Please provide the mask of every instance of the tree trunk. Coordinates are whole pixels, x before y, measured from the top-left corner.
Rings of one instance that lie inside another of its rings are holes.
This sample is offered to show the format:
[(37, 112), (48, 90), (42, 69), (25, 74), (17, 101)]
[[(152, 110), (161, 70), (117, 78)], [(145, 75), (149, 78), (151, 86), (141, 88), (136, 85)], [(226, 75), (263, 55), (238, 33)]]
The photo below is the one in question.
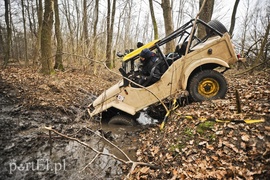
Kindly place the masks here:
[(107, 29), (107, 37), (106, 52), (106, 64), (109, 68), (110, 67), (111, 55), (111, 46), (110, 42), (111, 44), (110, 38), (111, 30), (110, 32), (110, 27), (111, 11), (111, 4), (110, 0), (107, 0), (107, 25), (106, 23)]
[[(111, 19), (110, 35), (110, 53), (112, 50), (112, 43), (114, 28), (113, 29), (114, 25), (115, 16), (116, 8), (116, 0), (113, 0), (112, 14)], [(115, 64), (114, 57), (111, 61), (110, 68), (114, 68), (115, 66)]]
[(112, 41), (113, 29), (115, 13), (116, 0), (113, 0), (113, 3), (112, 12), (111, 14), (110, 0), (108, 0), (107, 19), (107, 39), (106, 56), (106, 65), (110, 68), (112, 68), (114, 66), (112, 60), (111, 51), (112, 53)]
[[(125, 9), (124, 7), (120, 13), (118, 20), (117, 26), (118, 28), (117, 29), (117, 33), (115, 43), (115, 47), (119, 48), (119, 43), (120, 45), (119, 41), (119, 38), (121, 33), (120, 29), (121, 30), (120, 26), (121, 28), (121, 22), (123, 21), (122, 16), (123, 18), (124, 10)], [(135, 34), (135, 40), (137, 36)], [(136, 30), (137, 32), (138, 27)], [(139, 13), (140, 15), (140, 12)]]
[[(200, 19), (207, 23), (211, 20), (213, 12), (214, 4), (214, 0), (207, 0), (205, 3), (205, 4), (199, 16)], [(198, 25), (198, 36), (199, 38), (203, 38), (206, 34), (206, 32), (204, 26), (200, 25)], [(200, 9), (202, 5), (204, 0), (200, 0), (199, 3), (199, 4)]]
[[(31, 18), (30, 12), (29, 9), (30, 7), (29, 0), (27, 0), (27, 7), (28, 5), (27, 12), (28, 20), (30, 32), (35, 33), (33, 26), (34, 25), (36, 24), (34, 23), (32, 23)], [(33, 15), (33, 19), (34, 21), (34, 17)], [(25, 0), (20, 0), (23, 1)], [(32, 11), (33, 13), (33, 8)], [(23, 2), (22, 3), (23, 5)]]
[(97, 40), (97, 28), (99, 17), (99, 0), (95, 0), (94, 16), (94, 21), (93, 36), (94, 41), (93, 43), (93, 47), (94, 61), (95, 59), (94, 66), (94, 74), (96, 74), (97, 68), (97, 42), (98, 38)]
[(58, 0), (54, 0), (54, 4), (55, 18), (55, 32), (57, 43), (57, 49), (55, 57), (55, 62), (54, 69), (58, 69), (59, 70), (64, 71), (64, 68), (62, 60), (63, 47), (62, 32), (61, 34), (60, 24), (59, 11), (58, 4)]
[[(161, 6), (163, 10), (163, 16), (164, 20), (165, 30), (166, 35), (168, 35), (173, 32), (174, 28), (173, 28), (172, 11), (172, 9), (170, 5), (170, 0), (162, 0)], [(170, 40), (170, 42), (166, 44), (166, 48), (165, 53), (173, 52), (175, 48), (175, 43), (173, 39), (171, 42)]]
[(237, 10), (238, 5), (240, 1), (241, 0), (236, 0), (235, 2), (233, 11), (231, 19), (231, 24), (229, 32), (232, 36), (234, 29), (235, 25), (235, 21), (236, 19), (235, 18)]
[(90, 40), (89, 42), (88, 27), (88, 23), (87, 8), (87, 0), (83, 0), (83, 30), (84, 38), (88, 49), (89, 48)]
[[(72, 12), (71, 7), (70, 9), (70, 4), (68, 0), (63, 0), (64, 14), (66, 18), (68, 28), (69, 32), (69, 37), (67, 38), (71, 40), (70, 41), (66, 43), (70, 43), (69, 44), (68, 48), (71, 48), (67, 50), (70, 50), (71, 49), (72, 54), (75, 54), (75, 42), (74, 33), (74, 29), (72, 25), (72, 21), (71, 16), (72, 16), (70, 12)], [(76, 62), (76, 56), (71, 59), (74, 59)], [(70, 59), (67, 61), (69, 61), (68, 64), (71, 64)]]
[(247, 32), (249, 27), (248, 28), (249, 21), (250, 17), (249, 19), (250, 5), (250, 1), (248, 0), (247, 2), (246, 11), (246, 15), (245, 13), (243, 24), (241, 30), (242, 34), (241, 41), (241, 53), (242, 57), (244, 55), (245, 47), (246, 40), (247, 36)]
[(53, 8), (52, 6), (53, 0), (45, 0), (45, 7), (43, 23), (42, 27), (41, 38), (41, 66), (42, 64), (41, 70), (40, 72), (48, 75), (53, 73), (54, 72), (53, 68), (52, 57), (52, 46), (51, 42), (53, 23)]
[(11, 55), (11, 46), (12, 36), (12, 32), (10, 22), (10, 0), (5, 0), (5, 20), (7, 32), (7, 37), (5, 49), (4, 63), (4, 67), (7, 66), (9, 60)]
[(4, 31), (2, 26), (1, 25), (0, 23), (0, 54), (4, 53), (4, 43), (5, 45), (4, 40), (4, 36), (3, 33), (4, 35), (3, 31)]
[(36, 0), (37, 8), (38, 25), (38, 27), (36, 43), (34, 51), (33, 65), (36, 66), (37, 66), (39, 57), (40, 55), (41, 38), (42, 23), (43, 15), (43, 11), (42, 0)]
[(153, 5), (153, 1), (151, 0), (149, 0), (150, 10), (152, 22), (154, 31), (154, 39), (158, 39), (158, 31), (157, 24), (154, 11)]
[[(142, 6), (143, 6), (141, 2), (140, 6), (137, 16), (138, 16), (137, 19), (137, 23), (136, 23), (138, 28), (136, 28), (135, 38), (138, 42), (139, 38), (138, 39), (139, 35), (139, 34), (143, 33), (141, 32), (141, 28), (139, 28), (141, 24), (141, 16)], [(120, 18), (119, 21), (120, 23)], [(120, 17), (122, 17), (121, 15)]]
[(266, 23), (268, 23), (265, 33), (264, 37), (262, 41), (258, 56), (256, 58), (254, 66), (258, 65), (261, 58), (263, 58), (264, 50), (266, 46), (268, 39), (270, 27), (270, 22), (268, 18), (268, 22)]
[(22, 12), (23, 23), (24, 35), (24, 45), (25, 61), (25, 65), (27, 66), (29, 65), (28, 54), (28, 46), (27, 41), (26, 26), (25, 13), (24, 4), (24, 0), (21, 0)]

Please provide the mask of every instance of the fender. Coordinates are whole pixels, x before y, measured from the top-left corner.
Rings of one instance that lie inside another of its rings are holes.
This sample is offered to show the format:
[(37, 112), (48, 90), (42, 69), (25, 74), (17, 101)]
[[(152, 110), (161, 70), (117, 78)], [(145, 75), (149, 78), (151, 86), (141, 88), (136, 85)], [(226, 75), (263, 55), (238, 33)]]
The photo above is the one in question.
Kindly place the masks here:
[(192, 72), (198, 67), (202, 65), (209, 64), (217, 64), (221, 66), (229, 68), (230, 67), (228, 63), (227, 63), (223, 60), (216, 58), (202, 58), (204, 59), (197, 60), (192, 63), (188, 65), (184, 73), (184, 77), (185, 77), (183, 81), (182, 82), (182, 88), (185, 89), (187, 88), (187, 85), (188, 79)]

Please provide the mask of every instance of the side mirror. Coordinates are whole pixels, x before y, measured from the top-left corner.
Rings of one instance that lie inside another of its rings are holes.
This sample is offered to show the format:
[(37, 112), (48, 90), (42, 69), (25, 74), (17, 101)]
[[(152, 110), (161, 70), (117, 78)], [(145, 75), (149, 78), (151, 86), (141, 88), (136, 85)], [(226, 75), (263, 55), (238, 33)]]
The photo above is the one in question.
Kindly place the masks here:
[(125, 55), (119, 52), (118, 51), (116, 55), (119, 57), (123, 57)]

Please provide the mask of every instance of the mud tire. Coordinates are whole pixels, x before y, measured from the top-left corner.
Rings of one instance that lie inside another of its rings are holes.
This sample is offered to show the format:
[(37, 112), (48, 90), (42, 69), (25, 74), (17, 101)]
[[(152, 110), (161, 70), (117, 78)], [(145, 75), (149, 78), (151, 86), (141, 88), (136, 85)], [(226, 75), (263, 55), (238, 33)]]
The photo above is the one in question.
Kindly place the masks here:
[(117, 115), (113, 117), (109, 120), (108, 124), (111, 125), (115, 125), (130, 126), (135, 126), (136, 124), (136, 122), (132, 116), (124, 115)]
[[(207, 23), (207, 24), (218, 31), (223, 34), (227, 32), (228, 32), (228, 31), (224, 25), (220, 22), (217, 20), (212, 20)], [(206, 32), (208, 36), (213, 36), (217, 34), (210, 29), (206, 27)]]
[(225, 77), (220, 73), (214, 70), (205, 70), (200, 72), (193, 76), (189, 82), (188, 89), (190, 96), (191, 100), (194, 101), (200, 102), (201, 101), (208, 100), (212, 100), (225, 97), (228, 87)]

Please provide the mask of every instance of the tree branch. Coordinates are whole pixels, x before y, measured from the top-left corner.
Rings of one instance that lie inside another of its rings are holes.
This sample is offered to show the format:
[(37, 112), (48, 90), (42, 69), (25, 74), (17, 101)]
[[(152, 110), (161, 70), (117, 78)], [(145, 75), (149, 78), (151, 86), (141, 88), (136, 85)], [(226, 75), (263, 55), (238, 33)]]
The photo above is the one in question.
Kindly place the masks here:
[[(118, 149), (121, 153), (125, 155), (125, 156), (128, 160), (127, 161), (123, 159), (119, 158), (113, 154), (109, 153), (104, 153), (99, 151), (92, 147), (88, 144), (76, 138), (71, 137), (61, 133), (53, 129), (51, 128), (53, 127), (45, 127), (43, 128), (47, 130), (50, 132), (52, 131), (58, 135), (70, 140), (75, 141), (84, 146), (90, 149), (96, 153), (95, 157), (81, 170), (83, 171), (88, 166), (92, 163), (93, 163), (96, 158), (100, 155), (105, 155), (113, 158), (125, 164), (132, 164), (132, 166), (127, 175), (125, 179), (129, 179), (130, 174), (131, 174), (138, 165), (147, 166), (154, 169), (159, 169), (159, 167), (155, 165), (147, 163), (141, 162), (132, 161), (120, 148), (102, 136), (94, 132), (94, 133), (107, 142), (111, 145)], [(87, 128), (86, 129), (91, 131), (92, 133), (93, 131), (91, 129)]]

